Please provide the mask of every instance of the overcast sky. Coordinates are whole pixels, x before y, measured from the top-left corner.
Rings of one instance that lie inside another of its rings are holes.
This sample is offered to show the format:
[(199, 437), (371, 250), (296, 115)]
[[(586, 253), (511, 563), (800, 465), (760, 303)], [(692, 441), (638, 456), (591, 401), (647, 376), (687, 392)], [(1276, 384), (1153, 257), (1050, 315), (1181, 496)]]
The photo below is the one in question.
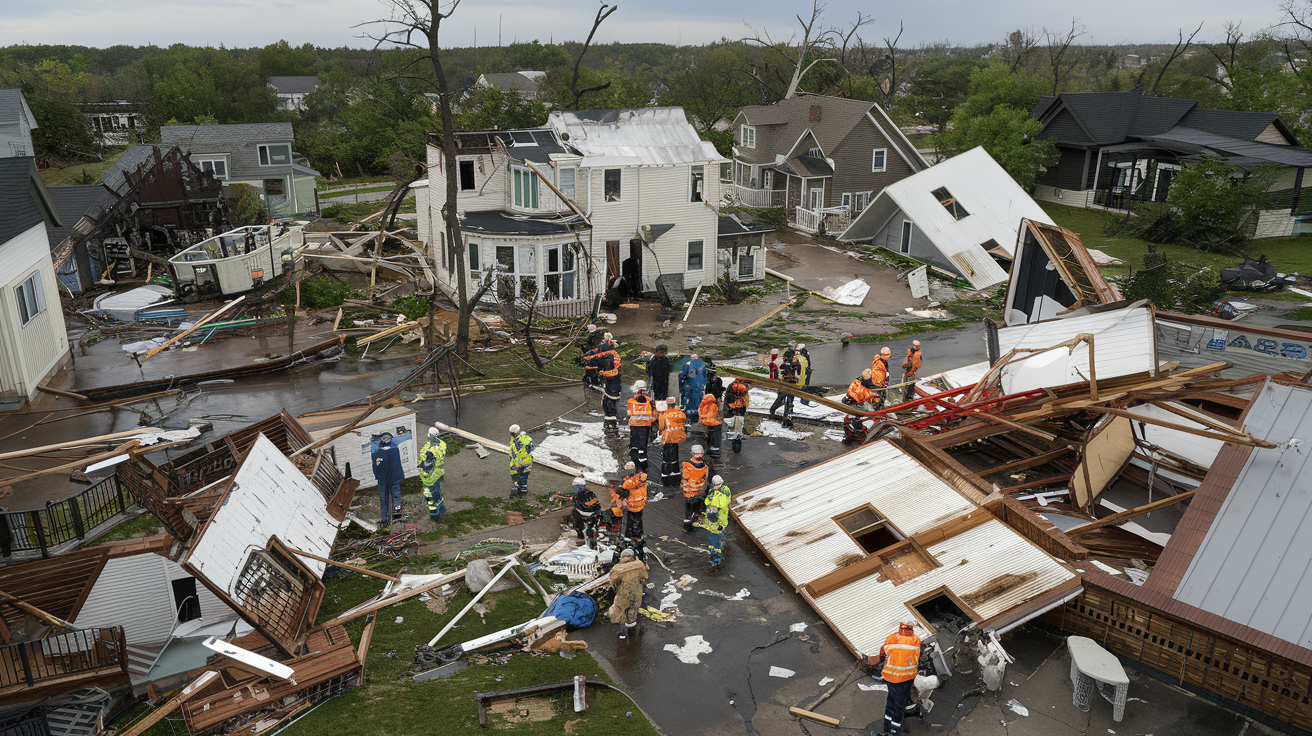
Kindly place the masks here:
[[(284, 38), (295, 46), (305, 43), (329, 47), (370, 45), (353, 25), (388, 14), (389, 2), (381, 0), (0, 0), (0, 44), (75, 44), (102, 47), (119, 44), (262, 46)], [(861, 34), (875, 41), (906, 23), (901, 45), (948, 40), (960, 44), (992, 42), (1019, 26), (1069, 27), (1071, 8), (1078, 8), (1088, 43), (1151, 43), (1175, 41), (1177, 29), (1206, 22), (1198, 40), (1220, 39), (1226, 21), (1241, 22), (1246, 32), (1259, 30), (1279, 21), (1278, 0), (1103, 0), (1093, 3), (1059, 4), (1037, 0), (938, 0), (934, 2), (872, 3), (857, 0), (830, 0), (826, 17), (830, 24), (849, 22), (859, 8), (878, 19)], [(596, 41), (698, 44), (746, 35), (745, 21), (786, 38), (797, 23), (791, 18), (807, 0), (732, 0), (709, 3), (704, 0), (667, 0), (638, 2), (619, 1), (620, 9), (603, 24)], [(443, 32), (443, 46), (474, 46), (496, 45), (500, 22), (501, 42), (583, 39), (598, 5), (590, 0), (544, 0), (540, 2), (464, 0)]]

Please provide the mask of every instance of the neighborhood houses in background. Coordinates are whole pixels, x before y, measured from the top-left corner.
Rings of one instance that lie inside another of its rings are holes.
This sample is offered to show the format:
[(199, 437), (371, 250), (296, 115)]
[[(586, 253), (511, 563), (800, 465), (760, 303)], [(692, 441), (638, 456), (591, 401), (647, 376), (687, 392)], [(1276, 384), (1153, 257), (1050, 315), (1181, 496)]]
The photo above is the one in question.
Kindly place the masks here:
[(294, 136), (292, 123), (267, 123), (263, 124), (163, 126), (160, 133), (162, 142), (168, 146), (177, 146), (191, 155), (191, 161), (203, 170), (213, 172), (214, 177), (226, 184), (248, 184), (259, 192), (270, 215), (277, 217), (317, 210), (315, 190), (318, 172), (310, 168), (307, 161), (293, 151)]

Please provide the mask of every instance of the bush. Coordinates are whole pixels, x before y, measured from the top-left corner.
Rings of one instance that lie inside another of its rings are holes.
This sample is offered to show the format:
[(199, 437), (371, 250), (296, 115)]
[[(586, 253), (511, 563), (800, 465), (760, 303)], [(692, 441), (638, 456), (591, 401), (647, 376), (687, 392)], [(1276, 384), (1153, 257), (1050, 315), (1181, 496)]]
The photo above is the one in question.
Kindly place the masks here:
[(1164, 254), (1150, 252), (1144, 256), (1145, 268), (1119, 280), (1119, 285), (1124, 296), (1130, 300), (1148, 299), (1156, 308), (1182, 312), (1188, 314), (1203, 314), (1211, 312), (1213, 302), (1223, 297), (1228, 288), (1219, 280), (1219, 273), (1215, 268), (1182, 262), (1168, 263)]
[(776, 230), (785, 228), (787, 224), (787, 218), (784, 208), (743, 208), (745, 212), (759, 221), (763, 224)]
[(429, 305), (427, 300), (418, 296), (404, 296), (396, 299), (393, 304), (393, 308), (403, 314), (407, 320), (412, 321), (428, 315), (429, 311)]
[(344, 205), (340, 204), (335, 204), (322, 208), (320, 213), (322, 217), (332, 219), (338, 219), (345, 209)]
[(742, 289), (737, 281), (733, 279), (727, 273), (719, 277), (715, 285), (716, 290), (726, 304), (732, 305), (742, 302), (745, 297)]
[[(302, 308), (313, 311), (342, 305), (345, 298), (351, 296), (354, 291), (351, 287), (326, 274), (320, 274), (305, 280), (301, 282), (301, 300)], [(282, 303), (289, 304), (295, 301), (294, 287), (289, 287), (284, 289), (279, 298)]]
[(1181, 238), (1178, 225), (1179, 217), (1177, 212), (1166, 202), (1140, 202), (1132, 206), (1132, 214), (1128, 213), (1122, 217), (1112, 218), (1107, 221), (1104, 227), (1104, 236), (1111, 237), (1126, 235), (1154, 243), (1178, 243)]
[(231, 184), (230, 187), (236, 200), (233, 210), (232, 219), (235, 225), (241, 226), (263, 224), (268, 222), (268, 215), (263, 201), (258, 192), (253, 186), (245, 184)]

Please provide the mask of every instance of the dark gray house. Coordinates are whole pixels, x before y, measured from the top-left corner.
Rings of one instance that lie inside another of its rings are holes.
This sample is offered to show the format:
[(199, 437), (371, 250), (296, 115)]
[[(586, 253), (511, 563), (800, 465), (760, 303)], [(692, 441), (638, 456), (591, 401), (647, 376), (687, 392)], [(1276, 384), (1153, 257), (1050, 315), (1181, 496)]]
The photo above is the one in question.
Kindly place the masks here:
[[(1295, 234), (1312, 210), (1312, 200), (1304, 191), (1304, 169), (1312, 165), (1312, 149), (1304, 148), (1280, 116), (1272, 112), (1242, 112), (1199, 108), (1197, 100), (1143, 96), (1139, 91), (1099, 93), (1071, 93), (1043, 97), (1032, 115), (1045, 125), (1038, 137), (1055, 139), (1060, 159), (1039, 177), (1034, 198), (1075, 206), (1125, 210), (1137, 201), (1164, 201), (1176, 175), (1183, 167), (1206, 158), (1220, 159), (1245, 170), (1264, 163), (1282, 167), (1282, 174), (1272, 189), (1273, 209), (1262, 211), (1252, 224), (1255, 238)], [(1311, 223), (1302, 226), (1312, 232)]]
[(828, 233), (840, 232), (887, 186), (930, 166), (882, 109), (874, 102), (804, 94), (766, 106), (743, 107), (733, 121), (734, 139), (733, 164), (721, 173), (731, 198), (749, 207), (785, 207), (791, 224), (814, 233), (823, 219)]
[(270, 76), (267, 84), (275, 89), (279, 101), (277, 109), (298, 112), (304, 110), (304, 98), (319, 86), (318, 76)]
[(254, 124), (166, 126), (161, 127), (161, 141), (166, 146), (175, 145), (190, 153), (192, 162), (205, 171), (213, 171), (215, 178), (226, 184), (247, 184), (256, 188), (262, 196), (271, 215), (277, 217), (318, 210), (314, 183), (319, 173), (308, 166), (308, 162), (293, 150), (294, 135), (291, 123), (258, 123)]

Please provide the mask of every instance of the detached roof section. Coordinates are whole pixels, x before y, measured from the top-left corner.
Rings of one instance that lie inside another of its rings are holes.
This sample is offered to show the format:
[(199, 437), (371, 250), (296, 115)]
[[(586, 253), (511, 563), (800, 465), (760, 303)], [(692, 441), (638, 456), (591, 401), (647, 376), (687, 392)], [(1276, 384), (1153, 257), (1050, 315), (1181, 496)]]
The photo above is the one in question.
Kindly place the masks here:
[(585, 223), (578, 217), (563, 218), (559, 217), (535, 217), (514, 214), (501, 210), (463, 212), (461, 216), (461, 230), (489, 234), (526, 235), (530, 236), (568, 234), (583, 227)]
[(34, 157), (0, 157), (0, 246), (42, 222), (56, 226), (62, 225), (62, 220), (38, 174)]
[[(1004, 394), (1085, 382), (1096, 375), (1099, 380), (1145, 372), (1155, 375), (1157, 370), (1154, 314), (1151, 306), (1142, 301), (1124, 308), (1004, 328), (998, 331), (999, 346), (1003, 357), (1012, 351), (1029, 351), (1032, 356), (1010, 361), (1000, 370)], [(1058, 348), (1036, 353), (1032, 351), (1064, 344), (1081, 334), (1092, 335), (1094, 373), (1090, 372), (1090, 347), (1086, 344)]]
[(678, 107), (645, 108), (579, 111), (575, 112), (552, 111), (546, 124), (567, 144), (583, 154), (583, 166), (667, 166), (698, 162), (717, 163), (727, 161), (710, 142), (701, 140), (687, 120), (683, 109)]
[[(914, 225), (975, 288), (982, 289), (1007, 280), (1007, 274), (988, 252), (999, 248), (1010, 259), (1018, 228), (1023, 219), (1052, 223), (1045, 211), (1002, 169), (982, 147), (977, 147), (886, 187), (838, 238), (844, 241), (867, 240), (879, 233), (899, 209)], [(944, 192), (968, 213), (958, 218), (941, 199)]]

